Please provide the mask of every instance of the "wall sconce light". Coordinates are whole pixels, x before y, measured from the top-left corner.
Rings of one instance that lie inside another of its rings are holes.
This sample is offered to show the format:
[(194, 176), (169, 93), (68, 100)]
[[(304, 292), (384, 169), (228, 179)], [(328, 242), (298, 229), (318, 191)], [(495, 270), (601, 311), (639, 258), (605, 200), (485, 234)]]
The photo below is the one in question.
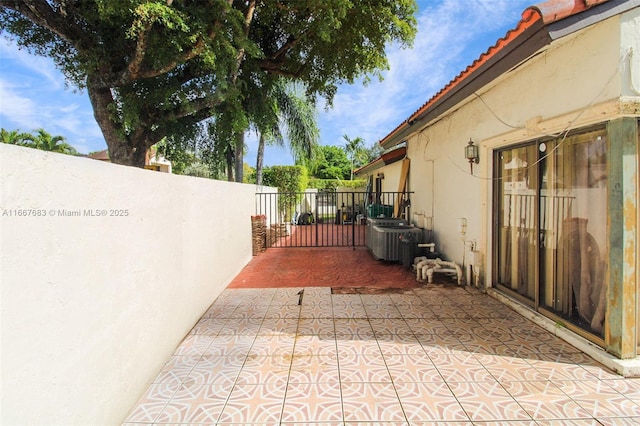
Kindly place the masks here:
[(473, 174), (473, 163), (479, 163), (479, 151), (478, 146), (474, 144), (474, 142), (470, 139), (465, 149), (465, 158), (469, 161), (471, 174)]

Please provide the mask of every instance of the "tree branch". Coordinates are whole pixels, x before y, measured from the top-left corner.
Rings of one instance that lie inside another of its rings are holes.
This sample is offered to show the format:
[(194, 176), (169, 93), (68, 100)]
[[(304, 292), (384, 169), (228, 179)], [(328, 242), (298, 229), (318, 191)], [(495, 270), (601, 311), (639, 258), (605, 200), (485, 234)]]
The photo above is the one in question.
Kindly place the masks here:
[(46, 0), (0, 0), (0, 6), (16, 11), (23, 15), (36, 24), (49, 30), (68, 42), (75, 46), (78, 41), (82, 39), (83, 31), (73, 23), (61, 16), (53, 10)]
[[(256, 6), (255, 0), (249, 1), (247, 10), (245, 14), (244, 27), (244, 34), (248, 39), (248, 37)], [(241, 64), (245, 56), (245, 51), (244, 47), (240, 48), (238, 54), (236, 58), (236, 67), (233, 73), (231, 81), (234, 85), (237, 80)]]

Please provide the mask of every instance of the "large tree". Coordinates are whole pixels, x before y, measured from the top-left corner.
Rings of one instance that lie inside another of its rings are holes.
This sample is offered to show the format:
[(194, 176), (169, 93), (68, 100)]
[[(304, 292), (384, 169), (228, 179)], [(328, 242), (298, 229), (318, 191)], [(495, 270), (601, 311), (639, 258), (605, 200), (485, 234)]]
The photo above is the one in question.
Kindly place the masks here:
[(347, 156), (345, 150), (337, 146), (321, 146), (319, 159), (314, 163), (313, 173), (315, 177), (322, 179), (335, 179), (346, 180), (350, 179), (350, 169), (351, 171), (350, 161)]
[(333, 0), (313, 1), (199, 0), (0, 0), (0, 30), (34, 53), (51, 57), (74, 86), (87, 89), (97, 122), (103, 133), (113, 162), (143, 167), (147, 149), (164, 137), (188, 132), (200, 122), (215, 115), (222, 102), (240, 103), (238, 81), (246, 81), (247, 76), (275, 75), (304, 82), (310, 94), (324, 96), (330, 102), (339, 84), (353, 82), (360, 77), (380, 76), (380, 71), (388, 67), (384, 46), (393, 41), (405, 45), (412, 41), (416, 26), (414, 15), (416, 9), (415, 0)]

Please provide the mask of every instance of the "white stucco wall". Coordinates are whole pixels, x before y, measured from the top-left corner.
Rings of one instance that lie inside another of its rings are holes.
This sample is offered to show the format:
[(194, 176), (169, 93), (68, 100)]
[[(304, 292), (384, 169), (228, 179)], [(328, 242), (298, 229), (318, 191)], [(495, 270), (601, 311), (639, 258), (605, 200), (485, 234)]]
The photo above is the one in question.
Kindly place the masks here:
[[(18, 147), (0, 144), (0, 255), (2, 399), (0, 424), (119, 424), (182, 339), (217, 296), (251, 258), (251, 219), (255, 206), (255, 186), (165, 174)], [(45, 216), (16, 216), (24, 209), (36, 209)]]
[[(624, 65), (622, 59), (630, 44), (638, 41), (638, 9), (619, 17), (614, 17), (559, 40), (547, 49), (498, 79), (477, 93), (483, 99), (473, 96), (426, 127), (418, 128), (408, 141), (408, 157), (412, 160), (410, 174), (410, 190), (415, 192), (412, 201), (412, 211), (433, 215), (434, 235), (438, 251), (454, 262), (469, 264), (471, 241), (482, 254), (484, 273), (490, 264), (492, 165), (492, 153), (494, 149), (537, 138), (568, 129), (578, 128), (607, 120), (607, 113), (614, 110), (600, 106), (621, 99), (624, 76)], [(473, 176), (464, 157), (464, 147), (470, 139), (481, 146), (480, 164), (473, 164)], [(467, 219), (466, 249), (458, 229), (459, 218)]]

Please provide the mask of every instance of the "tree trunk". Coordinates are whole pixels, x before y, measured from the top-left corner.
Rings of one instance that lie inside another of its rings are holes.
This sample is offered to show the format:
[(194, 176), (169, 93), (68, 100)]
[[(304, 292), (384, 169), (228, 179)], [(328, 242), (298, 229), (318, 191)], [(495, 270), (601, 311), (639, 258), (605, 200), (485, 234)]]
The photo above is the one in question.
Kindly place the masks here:
[(242, 183), (243, 181), (243, 161), (244, 139), (244, 132), (236, 134), (235, 149), (235, 181)]
[(140, 133), (139, 137), (130, 137), (124, 136), (118, 124), (111, 120), (110, 115), (109, 106), (114, 103), (110, 89), (106, 88), (95, 88), (88, 78), (87, 89), (93, 108), (95, 118), (103, 134), (108, 148), (110, 161), (117, 164), (144, 168), (146, 161), (146, 153), (153, 143), (145, 138)]
[(265, 141), (264, 137), (261, 132), (259, 139), (259, 142), (257, 151), (256, 164), (256, 185), (262, 185), (263, 167), (264, 153), (265, 145)]
[(229, 146), (226, 151), (226, 162), (227, 174), (227, 178), (229, 182), (233, 182), (234, 180), (234, 165), (233, 152)]

